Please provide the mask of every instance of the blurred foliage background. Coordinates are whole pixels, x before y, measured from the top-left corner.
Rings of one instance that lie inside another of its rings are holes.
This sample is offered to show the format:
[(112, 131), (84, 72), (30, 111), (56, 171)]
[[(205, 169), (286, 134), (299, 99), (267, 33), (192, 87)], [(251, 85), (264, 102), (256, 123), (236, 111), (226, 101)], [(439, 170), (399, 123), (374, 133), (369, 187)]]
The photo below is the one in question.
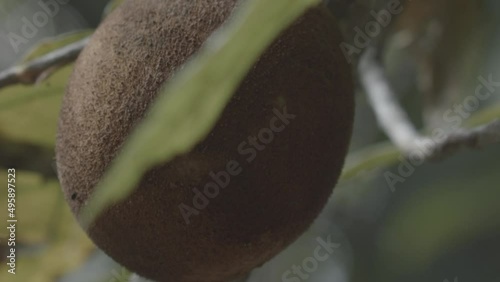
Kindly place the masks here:
[[(384, 177), (388, 171), (396, 173), (402, 164), (401, 158), (378, 127), (372, 110), (360, 88), (356, 93), (357, 109), (354, 134), (344, 176), (336, 188), (328, 206), (307, 233), (277, 257), (252, 273), (249, 281), (282, 281), (282, 275), (296, 265), (300, 266), (316, 250), (318, 237), (341, 244), (327, 261), (320, 263), (317, 270), (307, 274), (307, 281), (323, 282), (406, 281), (472, 281), (491, 282), (500, 281), (500, 184), (500, 146), (491, 146), (479, 151), (465, 151), (439, 162), (422, 164), (392, 190)], [(330, 0), (328, 5), (339, 20), (346, 42), (362, 51), (367, 47), (356, 45), (360, 30), (364, 31), (380, 12), (399, 3), (402, 12), (391, 15), (388, 25), (369, 38), (369, 44), (376, 47), (395, 91), (415, 124), (424, 132), (429, 132), (434, 128), (455, 129), (442, 115), (472, 95), (479, 84), (478, 77), (500, 79), (498, 51), (500, 47), (500, 2), (493, 0), (468, 1), (464, 0)], [(6, 183), (6, 168), (16, 167), (17, 173), (18, 232), (18, 258), (17, 273), (14, 277), (6, 272), (6, 229), (0, 227), (0, 281), (18, 281), (99, 282), (126, 281), (129, 273), (94, 247), (73, 218), (62, 197), (55, 170), (53, 151), (60, 103), (72, 65), (59, 70), (35, 87), (21, 85), (0, 89), (0, 179)], [(9, 32), (19, 33), (24, 17), (29, 18), (40, 9), (39, 0), (0, 0), (0, 70), (39, 56), (90, 34), (111, 7), (105, 1), (89, 0), (70, 0), (33, 37), (15, 51), (8, 39)], [(500, 92), (496, 88), (491, 96), (463, 121), (463, 126), (476, 125), (500, 117)], [(374, 163), (366, 164), (368, 156), (385, 147), (388, 154)], [(6, 222), (6, 193), (0, 191), (0, 222)], [(359, 54), (352, 54), (349, 58), (355, 75)]]

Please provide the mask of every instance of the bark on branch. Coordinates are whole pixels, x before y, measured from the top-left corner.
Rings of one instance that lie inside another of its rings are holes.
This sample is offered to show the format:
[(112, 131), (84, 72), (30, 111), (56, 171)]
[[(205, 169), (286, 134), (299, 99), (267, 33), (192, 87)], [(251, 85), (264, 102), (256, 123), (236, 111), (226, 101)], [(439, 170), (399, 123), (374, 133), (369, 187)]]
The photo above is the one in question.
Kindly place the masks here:
[(34, 60), (18, 66), (0, 72), (0, 89), (15, 84), (35, 84), (45, 79), (56, 70), (61, 67), (76, 60), (76, 59), (81, 51), (87, 43), (89, 38), (88, 37), (81, 40), (56, 50)]
[(393, 143), (407, 156), (416, 153), (425, 152), (425, 160), (434, 160), (444, 158), (465, 148), (473, 149), (477, 149), (491, 144), (500, 143), (500, 120), (495, 120), (488, 124), (471, 129), (463, 129), (449, 134), (440, 140), (434, 140), (429, 137), (421, 135), (414, 126), (408, 117), (405, 111), (400, 104), (389, 83), (384, 69), (377, 59), (375, 48), (368, 48), (360, 59), (359, 66), (359, 70), (360, 82), (375, 113), (379, 125)]

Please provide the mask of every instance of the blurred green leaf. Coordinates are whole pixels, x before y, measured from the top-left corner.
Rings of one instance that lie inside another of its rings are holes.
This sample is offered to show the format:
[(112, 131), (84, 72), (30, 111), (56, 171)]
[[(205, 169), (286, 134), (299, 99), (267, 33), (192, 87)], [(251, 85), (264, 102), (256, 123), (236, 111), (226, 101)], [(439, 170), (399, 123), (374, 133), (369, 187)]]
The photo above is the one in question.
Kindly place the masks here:
[(396, 162), (401, 155), (401, 153), (395, 145), (389, 142), (381, 142), (359, 150), (349, 154), (347, 159), (340, 180), (345, 181), (350, 179), (365, 171), (370, 171), (377, 168), (390, 166)]
[[(82, 219), (86, 224), (90, 223), (98, 213), (110, 204), (125, 198), (129, 195), (147, 169), (158, 163), (170, 160), (177, 155), (188, 151), (211, 130), (238, 85), (259, 56), (278, 34), (299, 16), (309, 7), (319, 2), (319, 0), (254, 0), (244, 2), (231, 22), (221, 31), (216, 32), (206, 43), (194, 60), (178, 73), (161, 94), (145, 119), (132, 134), (115, 162), (96, 189), (92, 199), (87, 207), (83, 210)], [(168, 144), (163, 141), (169, 139)]]
[[(54, 180), (46, 183), (41, 176), (35, 173), (18, 171), (16, 179), (18, 189), (16, 195), (18, 227), (22, 232), (17, 233), (17, 238), (20, 242), (33, 244), (44, 242), (49, 239), (49, 224), (53, 215), (51, 211), (58, 205), (64, 204), (59, 200), (61, 194), (59, 188), (58, 182)], [(8, 209), (3, 207), (7, 204), (7, 193), (0, 193), (0, 200), (3, 211)], [(0, 172), (0, 179), (7, 180), (6, 170), (1, 169)], [(0, 214), (0, 221), (4, 222), (8, 219), (6, 211)], [(7, 230), (2, 229), (0, 232), (0, 237), (5, 237)]]
[[(444, 254), (456, 247), (462, 246), (475, 238), (481, 238), (482, 234), (500, 230), (500, 206), (498, 202), (500, 191), (498, 187), (498, 161), (493, 160), (476, 165), (471, 165), (460, 158), (450, 160), (447, 164), (453, 164), (453, 168), (447, 172), (443, 169), (448, 165), (440, 165), (441, 177), (428, 182), (421, 176), (411, 184), (407, 185), (406, 189), (419, 188), (411, 196), (398, 204), (398, 208), (391, 213), (391, 217), (380, 238), (381, 262), (390, 267), (393, 273), (408, 273), (425, 270)], [(425, 175), (428, 179), (433, 176)]]
[(22, 58), (21, 64), (31, 61), (51, 52), (78, 41), (92, 34), (94, 30), (80, 30), (82, 31), (73, 32), (60, 35), (56, 37), (50, 38), (44, 40), (38, 44), (29, 52)]
[(50, 148), (54, 148), (59, 113), (61, 101), (72, 66), (67, 66), (57, 72), (47, 80), (39, 85), (31, 86), (18, 85), (5, 88), (0, 90), (0, 136), (6, 137), (13, 141), (20, 141), (28, 143), (35, 144)]
[[(16, 170), (16, 208), (17, 222), (16, 235), (17, 257), (16, 267), (17, 271), (15, 276), (7, 272), (7, 265), (3, 263), (0, 266), (0, 281), (12, 281), (49, 282), (56, 281), (56, 278), (82, 264), (88, 257), (95, 247), (78, 225), (62, 197), (57, 179), (46, 180), (37, 173)], [(0, 193), (0, 208), (6, 212), (7, 193)], [(7, 182), (6, 170), (0, 170), (0, 180)], [(0, 221), (6, 222), (8, 213), (0, 212)], [(7, 229), (0, 229), (0, 238), (7, 238)]]
[(483, 109), (472, 116), (466, 121), (466, 126), (470, 127), (479, 126), (490, 122), (496, 119), (500, 119), (500, 103), (498, 103)]

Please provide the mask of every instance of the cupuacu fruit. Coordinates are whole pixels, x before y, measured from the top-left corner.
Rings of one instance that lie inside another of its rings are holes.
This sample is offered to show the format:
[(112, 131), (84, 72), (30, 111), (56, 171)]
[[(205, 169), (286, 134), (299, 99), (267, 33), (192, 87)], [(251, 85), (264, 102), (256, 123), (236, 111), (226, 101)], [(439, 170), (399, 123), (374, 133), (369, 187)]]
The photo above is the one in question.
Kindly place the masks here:
[[(342, 39), (335, 20), (323, 5), (310, 9), (280, 35), (267, 49), (243, 80), (213, 129), (192, 151), (151, 169), (144, 175), (135, 192), (124, 201), (106, 209), (86, 231), (95, 244), (119, 263), (143, 277), (162, 282), (225, 282), (240, 277), (270, 259), (298, 238), (311, 224), (325, 205), (340, 174), (350, 139), (353, 117), (353, 90), (350, 69), (339, 47)], [(77, 219), (99, 181), (132, 130), (142, 119), (163, 85), (203, 44), (206, 39), (225, 22), (239, 3), (235, 0), (127, 0), (110, 15), (96, 31), (78, 59), (63, 100), (60, 116), (56, 148), (57, 169), (65, 197)]]

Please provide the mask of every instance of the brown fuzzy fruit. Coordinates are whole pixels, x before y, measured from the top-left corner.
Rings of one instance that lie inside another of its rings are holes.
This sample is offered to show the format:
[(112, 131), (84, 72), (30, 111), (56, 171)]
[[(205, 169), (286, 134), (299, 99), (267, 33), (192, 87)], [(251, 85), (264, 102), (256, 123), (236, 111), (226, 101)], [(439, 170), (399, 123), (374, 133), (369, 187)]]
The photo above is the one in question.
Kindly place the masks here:
[[(96, 245), (121, 264), (146, 278), (170, 282), (221, 282), (237, 278), (270, 259), (291, 243), (306, 230), (327, 202), (341, 170), (351, 134), (353, 115), (353, 91), (349, 67), (339, 47), (342, 39), (333, 18), (323, 5), (310, 10), (279, 36), (246, 76), (210, 134), (190, 152), (149, 170), (134, 193), (123, 202), (107, 209), (87, 231)], [(73, 213), (77, 216), (132, 129), (142, 118), (161, 87), (172, 75), (232, 13), (237, 0), (128, 0), (104, 21), (78, 59), (63, 102), (56, 148), (58, 171), (64, 193)]]

